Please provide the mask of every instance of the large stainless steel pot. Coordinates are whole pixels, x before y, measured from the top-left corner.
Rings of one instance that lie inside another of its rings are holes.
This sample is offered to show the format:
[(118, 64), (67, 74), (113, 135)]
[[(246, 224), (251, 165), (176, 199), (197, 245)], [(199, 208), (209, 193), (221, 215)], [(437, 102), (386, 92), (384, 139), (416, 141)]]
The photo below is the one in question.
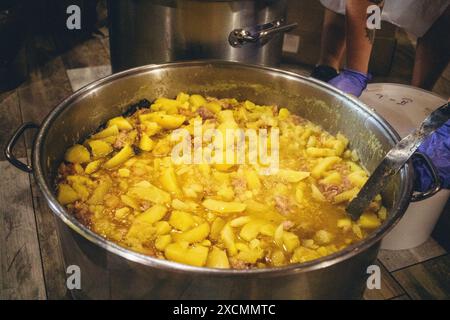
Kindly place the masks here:
[(156, 259), (130, 251), (104, 239), (89, 230), (68, 213), (55, 199), (54, 179), (59, 165), (67, 148), (87, 136), (106, 120), (123, 112), (129, 104), (143, 98), (152, 100), (162, 95), (175, 96), (179, 91), (195, 92), (218, 97), (235, 97), (239, 99), (249, 99), (262, 104), (271, 103), (287, 107), (293, 112), (321, 125), (331, 133), (341, 132), (351, 139), (351, 148), (357, 149), (363, 164), (372, 171), (383, 156), (398, 140), (397, 134), (384, 120), (360, 102), (321, 82), (291, 73), (273, 69), (228, 62), (209, 62), (205, 61), (140, 67), (116, 74), (95, 82), (78, 91), (58, 105), (49, 115), (40, 127), (33, 150), (32, 165), (37, 182), (51, 208), (58, 218), (58, 228), (61, 239), (66, 266), (77, 265), (81, 268), (81, 290), (71, 291), (76, 298), (187, 298), (191, 299), (242, 298), (276, 299), (325, 298), (360, 298), (365, 287), (366, 269), (375, 260), (381, 239), (402, 215), (407, 208), (412, 191), (413, 171), (409, 163), (397, 174), (383, 193), (384, 203), (390, 215), (382, 226), (363, 241), (332, 255), (311, 262), (270, 269), (250, 270), (226, 270), (199, 268)]
[(108, 8), (110, 23), (110, 40), (112, 67), (115, 72), (138, 66), (154, 63), (163, 63), (183, 60), (202, 59), (216, 59), (237, 61), (276, 67), (281, 57), (282, 49), (283, 33), (292, 29), (295, 25), (289, 25), (284, 21), (286, 13), (286, 0), (128, 0), (124, 1), (110, 0), (108, 4)]

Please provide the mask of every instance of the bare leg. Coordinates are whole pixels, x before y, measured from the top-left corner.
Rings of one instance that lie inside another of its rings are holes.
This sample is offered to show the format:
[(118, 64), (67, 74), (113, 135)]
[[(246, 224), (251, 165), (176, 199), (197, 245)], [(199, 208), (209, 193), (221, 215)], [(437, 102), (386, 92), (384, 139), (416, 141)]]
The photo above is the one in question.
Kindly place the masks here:
[(450, 60), (450, 39), (448, 32), (450, 29), (450, 6), (446, 10), (441, 16), (433, 25), (423, 37), (418, 39), (412, 81), (412, 85), (428, 90), (432, 90), (432, 89)]
[(383, 7), (383, 1), (379, 0), (346, 0), (346, 25), (347, 35), (346, 39), (347, 55), (347, 68), (363, 73), (367, 73), (375, 35), (375, 30), (371, 30), (367, 29), (367, 8), (371, 5), (375, 4)]
[(323, 25), (321, 43), (321, 51), (319, 60), (318, 65), (326, 65), (338, 70), (345, 50), (345, 16), (336, 13), (328, 9), (325, 9), (324, 21)]

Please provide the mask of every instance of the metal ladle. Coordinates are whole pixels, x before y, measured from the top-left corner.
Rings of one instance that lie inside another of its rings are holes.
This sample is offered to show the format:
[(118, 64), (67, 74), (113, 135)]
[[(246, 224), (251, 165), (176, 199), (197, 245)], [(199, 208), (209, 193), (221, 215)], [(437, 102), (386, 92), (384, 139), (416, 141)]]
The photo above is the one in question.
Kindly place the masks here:
[[(448, 102), (433, 112), (422, 122), (420, 127), (404, 138), (399, 142), (389, 151), (359, 192), (357, 196), (347, 206), (346, 210), (353, 220), (357, 220), (373, 199), (384, 187), (391, 176), (395, 175), (412, 156), (423, 141), (437, 129), (450, 119), (450, 109)], [(436, 191), (434, 189), (433, 195)]]

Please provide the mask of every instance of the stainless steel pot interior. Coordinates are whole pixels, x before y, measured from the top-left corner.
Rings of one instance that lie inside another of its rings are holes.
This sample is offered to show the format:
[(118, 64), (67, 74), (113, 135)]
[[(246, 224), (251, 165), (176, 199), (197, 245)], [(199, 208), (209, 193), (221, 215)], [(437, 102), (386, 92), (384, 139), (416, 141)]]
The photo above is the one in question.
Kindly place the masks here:
[(181, 91), (220, 97), (234, 97), (238, 99), (248, 99), (261, 104), (274, 104), (286, 107), (297, 114), (319, 124), (325, 129), (334, 134), (341, 132), (351, 140), (350, 147), (357, 150), (363, 164), (372, 171), (385, 154), (398, 140), (397, 134), (383, 119), (356, 99), (346, 95), (322, 82), (280, 70), (231, 62), (215, 61), (199, 61), (140, 67), (109, 76), (83, 88), (62, 102), (48, 115), (37, 135), (33, 156), (33, 164), (37, 181), (52, 210), (67, 225), (83, 237), (112, 253), (143, 265), (178, 273), (211, 274), (223, 277), (257, 275), (266, 277), (286, 273), (300, 273), (321, 269), (351, 258), (378, 243), (382, 236), (390, 229), (406, 210), (412, 191), (412, 182), (413, 172), (409, 163), (394, 178), (383, 193), (384, 203), (388, 210), (390, 216), (379, 229), (374, 232), (366, 239), (339, 252), (315, 261), (278, 268), (250, 270), (224, 270), (193, 267), (150, 257), (133, 252), (104, 239), (91, 231), (69, 214), (57, 201), (54, 194), (54, 180), (65, 150), (71, 145), (86, 137), (108, 119), (124, 112), (129, 104), (145, 98), (151, 101), (162, 95), (172, 97)]

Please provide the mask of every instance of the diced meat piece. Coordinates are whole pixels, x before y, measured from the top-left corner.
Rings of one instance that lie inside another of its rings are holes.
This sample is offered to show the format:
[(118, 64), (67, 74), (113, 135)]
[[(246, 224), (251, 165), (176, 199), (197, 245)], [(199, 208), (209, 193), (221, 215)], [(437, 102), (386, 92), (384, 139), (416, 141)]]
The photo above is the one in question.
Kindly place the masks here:
[(282, 215), (286, 215), (292, 212), (293, 210), (293, 205), (291, 201), (285, 196), (278, 195), (274, 197), (275, 203), (275, 207), (279, 213), (280, 212)]
[(297, 115), (292, 115), (292, 120), (295, 125), (298, 125), (303, 124), (307, 122), (308, 121), (303, 118)]
[(368, 209), (374, 212), (378, 212), (380, 210), (381, 206), (380, 202), (374, 201), (372, 201), (369, 206)]
[(194, 116), (194, 114), (190, 109), (186, 109), (180, 108), (178, 111), (179, 114), (187, 117), (190, 118)]
[(243, 261), (235, 258), (231, 258), (229, 259), (231, 267), (235, 269), (247, 269), (250, 267)]
[(76, 209), (77, 213), (82, 214), (80, 215), (85, 215), (89, 213), (88, 205), (85, 203), (80, 201), (76, 201), (74, 204), (74, 208)]
[(143, 124), (138, 124), (136, 127), (136, 128), (138, 132), (139, 137), (141, 137), (143, 132), (145, 132), (146, 128), (147, 127)]
[(151, 203), (147, 201), (143, 201), (140, 205), (139, 209), (140, 208), (143, 211), (145, 211), (151, 207)]
[(246, 191), (246, 182), (244, 179), (240, 178), (234, 178), (236, 179), (232, 179), (231, 183), (233, 187), (236, 194), (238, 194), (242, 193)]
[(85, 225), (90, 226), (91, 222), (91, 221), (90, 217), (91, 213), (87, 204), (80, 201), (76, 201), (74, 204), (73, 210), (72, 211), (73, 215)]
[(210, 119), (214, 119), (215, 118), (215, 114), (211, 111), (204, 107), (200, 107), (197, 111), (198, 113), (202, 118), (204, 120)]
[(319, 187), (320, 190), (327, 200), (333, 200), (336, 195), (342, 192), (343, 192), (343, 188), (344, 187), (335, 185), (327, 184), (320, 184)]
[(234, 108), (233, 104), (232, 104), (229, 102), (225, 100), (217, 100), (217, 102), (221, 105), (223, 109), (230, 109)]
[(292, 228), (295, 224), (295, 223), (289, 220), (284, 221), (282, 222), (283, 228), (284, 230), (288, 230)]
[(333, 165), (332, 169), (335, 170), (340, 173), (344, 176), (348, 175), (349, 169), (347, 164), (345, 163), (338, 163), (334, 165)]
[(67, 176), (72, 175), (73, 175), (76, 173), (75, 168), (73, 163), (63, 163), (59, 166), (58, 171), (58, 180), (64, 180)]
[(114, 148), (119, 149), (123, 148), (126, 145), (127, 141), (127, 133), (125, 131), (121, 131), (117, 137), (116, 140), (113, 145)]
[(274, 115), (278, 113), (278, 106), (274, 105), (272, 107), (272, 111)]
[[(152, 246), (152, 245), (144, 243), (142, 247), (138, 250), (142, 253), (149, 256), (156, 257), (158, 252), (157, 249)], [(164, 258), (163, 254), (161, 257), (162, 258)]]
[(348, 190), (352, 188), (353, 186), (351, 182), (348, 178), (349, 177), (345, 176), (342, 182), (342, 186), (344, 190)]

